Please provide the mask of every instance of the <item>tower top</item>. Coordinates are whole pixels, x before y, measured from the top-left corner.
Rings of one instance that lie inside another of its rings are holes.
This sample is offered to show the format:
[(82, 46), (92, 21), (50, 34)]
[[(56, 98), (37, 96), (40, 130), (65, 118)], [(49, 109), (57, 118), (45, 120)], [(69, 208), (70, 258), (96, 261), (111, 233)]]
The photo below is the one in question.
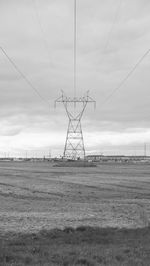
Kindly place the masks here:
[(64, 93), (64, 91), (62, 91), (62, 95), (58, 98), (55, 101), (55, 107), (57, 103), (62, 103), (66, 104), (71, 103), (77, 104), (75, 103), (84, 103), (82, 104), (87, 103), (85, 104), (89, 103), (93, 103), (95, 108), (96, 106), (96, 102), (93, 98), (89, 96), (89, 92), (88, 90), (86, 96), (80, 97), (67, 97)]

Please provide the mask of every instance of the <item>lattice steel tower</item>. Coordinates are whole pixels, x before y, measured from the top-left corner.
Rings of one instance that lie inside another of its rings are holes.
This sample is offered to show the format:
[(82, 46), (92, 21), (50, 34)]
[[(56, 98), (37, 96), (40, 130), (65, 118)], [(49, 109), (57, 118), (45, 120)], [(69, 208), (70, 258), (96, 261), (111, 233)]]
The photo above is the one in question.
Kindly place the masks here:
[(69, 120), (67, 134), (66, 139), (63, 156), (65, 158), (72, 159), (76, 160), (80, 158), (84, 159), (85, 157), (85, 151), (83, 135), (82, 131), (81, 120), (86, 107), (88, 103), (92, 103), (96, 104), (96, 103), (88, 94), (84, 97), (79, 98), (75, 97), (71, 98), (66, 97), (62, 91), (62, 95), (55, 101), (55, 105), (57, 103), (63, 103), (64, 106)]
[(73, 79), (74, 97), (71, 98), (66, 96), (62, 90), (62, 94), (55, 102), (55, 106), (57, 102), (58, 103), (63, 103), (64, 106), (69, 120), (67, 134), (66, 139), (63, 156), (64, 158), (68, 158), (76, 160), (77, 159), (81, 158), (85, 158), (85, 151), (83, 135), (82, 131), (81, 120), (86, 107), (88, 103), (92, 103), (96, 104), (96, 102), (89, 96), (88, 91), (85, 97), (76, 97), (76, 66), (76, 46), (77, 40), (76, 42), (77, 28), (77, 21), (76, 17), (77, 11), (76, 13), (77, 7), (77, 0), (74, 0), (74, 45), (73, 49), (74, 53), (74, 64), (73, 75)]

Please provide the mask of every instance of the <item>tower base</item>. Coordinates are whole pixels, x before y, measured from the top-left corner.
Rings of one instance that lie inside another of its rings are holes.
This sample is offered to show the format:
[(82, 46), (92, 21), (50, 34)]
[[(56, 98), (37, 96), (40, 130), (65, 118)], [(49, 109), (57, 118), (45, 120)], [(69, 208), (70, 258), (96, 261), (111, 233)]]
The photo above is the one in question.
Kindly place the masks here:
[(96, 163), (85, 161), (87, 160), (66, 160), (68, 161), (64, 160), (65, 161), (61, 160), (63, 161), (57, 161), (57, 163), (52, 166), (55, 167), (95, 167), (97, 166)]

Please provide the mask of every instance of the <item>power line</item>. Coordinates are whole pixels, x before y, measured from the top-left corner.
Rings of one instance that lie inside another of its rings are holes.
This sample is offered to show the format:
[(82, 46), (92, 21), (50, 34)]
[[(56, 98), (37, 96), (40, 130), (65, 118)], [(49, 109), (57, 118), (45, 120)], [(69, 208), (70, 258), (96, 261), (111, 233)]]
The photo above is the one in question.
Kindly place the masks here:
[(36, 0), (32, 0), (33, 4), (33, 6), (37, 20), (38, 24), (39, 24), (39, 28), (41, 33), (41, 39), (43, 42), (44, 47), (47, 54), (49, 65), (51, 69), (52, 65), (53, 65), (51, 59), (50, 61), (49, 48), (48, 43), (46, 38), (45, 37), (45, 31), (43, 25), (41, 21), (41, 17), (39, 12), (39, 8), (38, 7), (37, 2)]
[(120, 10), (122, 0), (119, 0), (118, 3), (115, 13), (113, 21), (109, 32), (108, 35), (106, 42), (104, 46), (104, 51), (105, 53), (109, 45), (111, 36), (112, 36), (113, 30), (115, 25), (117, 21), (118, 14)]
[(9, 56), (6, 52), (1, 46), (0, 48), (2, 52), (6, 57), (11, 64), (14, 68), (22, 77), (26, 82), (34, 91), (41, 99), (43, 101), (47, 104), (49, 105), (49, 102), (42, 96), (41, 95), (35, 87), (35, 86), (32, 85), (32, 84), (28, 79), (18, 67), (14, 62)]
[(76, 0), (74, 0), (74, 97), (76, 97), (76, 51), (77, 35), (77, 17), (76, 19), (77, 15), (77, 7)]
[(148, 49), (144, 54), (135, 65), (127, 75), (120, 83), (118, 87), (113, 90), (108, 97), (107, 96), (104, 102), (103, 102), (101, 106), (102, 106), (117, 92), (121, 87), (122, 89), (122, 87), (133, 73), (141, 63), (144, 59), (150, 52), (150, 49)]

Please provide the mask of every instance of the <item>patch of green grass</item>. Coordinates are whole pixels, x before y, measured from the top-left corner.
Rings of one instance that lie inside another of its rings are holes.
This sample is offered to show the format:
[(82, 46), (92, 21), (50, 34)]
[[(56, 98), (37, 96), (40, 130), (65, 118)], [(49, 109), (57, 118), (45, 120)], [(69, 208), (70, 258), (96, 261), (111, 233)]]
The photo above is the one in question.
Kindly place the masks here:
[(27, 265), (46, 266), (94, 266), (103, 265), (119, 266), (123, 265), (126, 266), (143, 265), (148, 266), (150, 259), (150, 229), (149, 227), (141, 229), (124, 229), (102, 228), (97, 228), (81, 226), (75, 229), (67, 226), (64, 230), (56, 229), (48, 231), (43, 230), (36, 234), (21, 234), (0, 236), (0, 266), (23, 266)]

